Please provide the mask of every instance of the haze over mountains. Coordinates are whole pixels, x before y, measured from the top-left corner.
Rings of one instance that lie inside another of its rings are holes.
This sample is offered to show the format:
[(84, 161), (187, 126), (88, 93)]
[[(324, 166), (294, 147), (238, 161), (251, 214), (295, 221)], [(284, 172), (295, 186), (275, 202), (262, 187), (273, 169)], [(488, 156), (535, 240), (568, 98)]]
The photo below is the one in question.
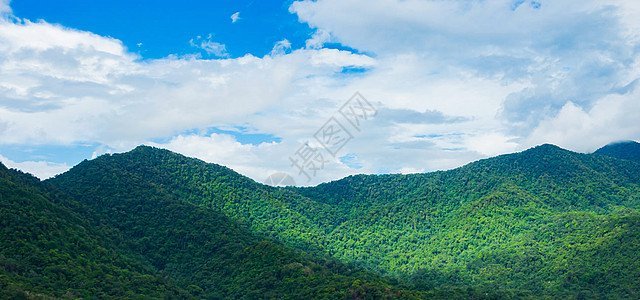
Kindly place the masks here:
[(44, 181), (0, 165), (0, 288), (3, 297), (114, 298), (158, 297), (173, 298), (365, 298), (639, 298), (640, 288), (640, 143), (627, 142), (608, 145), (591, 154), (576, 153), (546, 144), (522, 152), (484, 159), (450, 171), (405, 175), (357, 175), (312, 187), (270, 188), (226, 168), (145, 145), (126, 153), (106, 155), (81, 163), (65, 173)]

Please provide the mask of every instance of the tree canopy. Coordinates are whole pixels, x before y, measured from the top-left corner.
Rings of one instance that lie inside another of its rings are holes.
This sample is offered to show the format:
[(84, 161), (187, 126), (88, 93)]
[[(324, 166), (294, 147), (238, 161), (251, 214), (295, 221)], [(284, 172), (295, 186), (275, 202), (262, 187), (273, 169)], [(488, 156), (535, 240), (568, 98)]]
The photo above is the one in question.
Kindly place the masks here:
[(546, 144), (529, 150), (478, 161), (453, 170), (411, 175), (358, 175), (308, 188), (279, 188), (262, 185), (225, 167), (190, 158), (163, 149), (141, 146), (127, 153), (106, 155), (79, 164), (69, 171), (45, 182), (2, 166), (0, 181), (3, 232), (0, 254), (0, 288), (18, 296), (93, 297), (238, 298), (494, 298), (639, 298), (640, 288), (640, 163), (614, 153), (639, 153), (624, 147), (583, 155)]

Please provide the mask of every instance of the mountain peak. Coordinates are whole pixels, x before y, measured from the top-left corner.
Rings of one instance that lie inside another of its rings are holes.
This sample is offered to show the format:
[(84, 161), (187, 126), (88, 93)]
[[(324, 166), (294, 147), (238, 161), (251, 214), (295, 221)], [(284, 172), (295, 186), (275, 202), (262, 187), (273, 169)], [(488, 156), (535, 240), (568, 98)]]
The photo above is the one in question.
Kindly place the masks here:
[(564, 149), (558, 146), (553, 144), (552, 144), (547, 143), (543, 144), (536, 146), (530, 149), (547, 150), (564, 150)]
[(557, 153), (571, 152), (570, 151), (553, 144), (550, 144), (546, 143), (528, 149), (522, 152), (522, 154), (527, 154), (550, 155), (559, 154)]
[(622, 140), (624, 141), (619, 141), (613, 142), (597, 150), (596, 152), (599, 150), (606, 148), (617, 147), (640, 147), (640, 143), (637, 142), (632, 140)]
[(140, 145), (130, 151), (131, 152), (145, 152), (160, 151), (164, 150), (167, 151), (164, 149), (158, 148), (153, 146), (145, 145)]

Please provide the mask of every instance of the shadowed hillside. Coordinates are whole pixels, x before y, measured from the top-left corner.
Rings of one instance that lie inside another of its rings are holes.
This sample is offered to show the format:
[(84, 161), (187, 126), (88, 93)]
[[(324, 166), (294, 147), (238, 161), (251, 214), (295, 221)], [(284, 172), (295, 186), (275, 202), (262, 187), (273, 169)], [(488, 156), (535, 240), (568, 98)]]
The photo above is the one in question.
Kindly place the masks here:
[(599, 149), (594, 152), (597, 154), (604, 155), (616, 158), (628, 160), (640, 163), (640, 143), (633, 141), (628, 141), (624, 142), (621, 142), (610, 144)]
[[(19, 296), (28, 293), (71, 297), (101, 293), (106, 297), (151, 296), (189, 298), (267, 297), (272, 298), (505, 298), (638, 298), (640, 290), (640, 164), (600, 154), (579, 154), (551, 145), (542, 145), (525, 151), (486, 159), (449, 171), (407, 175), (358, 175), (308, 188), (276, 188), (259, 184), (225, 167), (176, 154), (166, 150), (143, 146), (122, 154), (106, 155), (84, 162), (65, 173), (43, 183), (30, 176), (3, 168), (1, 179), (4, 231), (0, 261), (2, 265), (0, 281), (4, 289)], [(97, 280), (106, 280), (112, 284), (99, 288)], [(24, 260), (25, 253), (38, 253), (28, 260)]]

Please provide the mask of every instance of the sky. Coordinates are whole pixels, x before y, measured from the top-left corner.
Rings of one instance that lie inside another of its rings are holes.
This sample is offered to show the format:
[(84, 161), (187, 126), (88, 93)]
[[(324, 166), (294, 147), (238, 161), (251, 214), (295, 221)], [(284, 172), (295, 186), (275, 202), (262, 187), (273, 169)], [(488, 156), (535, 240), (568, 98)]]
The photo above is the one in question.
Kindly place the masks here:
[(143, 144), (167, 149), (228, 167), (259, 182), (280, 182), (313, 185), (355, 174), (410, 173), (452, 169), (473, 161), (549, 143), (574, 151), (588, 153), (617, 140), (640, 140), (640, 1), (425, 0), (209, 1), (172, 1), (0, 0), (0, 161), (7, 166), (29, 172), (43, 179), (62, 173), (83, 160), (110, 153), (125, 152)]

